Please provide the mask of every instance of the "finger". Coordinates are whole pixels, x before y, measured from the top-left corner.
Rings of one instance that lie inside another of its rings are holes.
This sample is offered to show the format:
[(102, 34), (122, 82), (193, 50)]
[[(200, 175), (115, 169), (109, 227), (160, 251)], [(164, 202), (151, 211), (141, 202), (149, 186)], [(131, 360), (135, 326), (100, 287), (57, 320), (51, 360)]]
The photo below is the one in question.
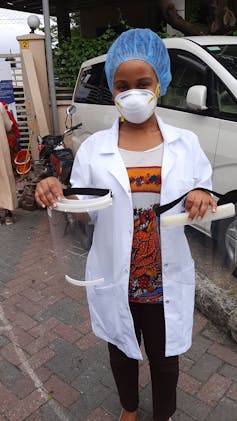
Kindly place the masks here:
[(42, 201), (38, 190), (36, 188), (35, 195), (35, 199), (38, 204), (43, 208), (47, 207), (46, 206), (44, 202)]
[(199, 208), (197, 218), (198, 216), (198, 220), (201, 220), (205, 214), (207, 210), (209, 205), (209, 201), (206, 200), (205, 202), (204, 199), (201, 203)]
[(54, 201), (53, 202), (53, 198), (50, 196), (50, 192), (47, 186), (47, 184), (40, 182), (37, 186), (35, 194), (35, 197), (37, 201), (43, 208), (52, 206)]
[(211, 197), (210, 196), (209, 203), (210, 207), (211, 205), (212, 211), (212, 212), (216, 212), (217, 208), (217, 204), (215, 200)]
[(189, 196), (187, 196), (185, 203), (185, 210), (188, 211), (190, 210), (194, 202), (194, 199)]
[(191, 208), (189, 209), (189, 213), (188, 218), (189, 220), (193, 220), (197, 215), (198, 217), (199, 210), (201, 203), (200, 201), (195, 201), (194, 203), (193, 201)]
[(186, 199), (185, 206), (185, 210), (189, 212), (190, 210), (191, 212), (191, 210), (194, 205), (194, 204), (198, 206), (199, 206), (200, 201), (201, 203), (201, 198), (199, 199), (197, 194), (193, 194), (192, 192), (190, 193), (189, 193)]
[(56, 200), (62, 200), (64, 196), (63, 197), (63, 192), (61, 183), (60, 182), (56, 182), (49, 185), (50, 195), (54, 198), (54, 202)]
[(202, 200), (201, 201), (201, 196), (196, 192), (190, 192), (187, 197), (185, 206), (185, 210), (189, 213), (188, 219), (191, 220), (197, 216), (198, 216), (199, 207), (200, 207)]
[(215, 213), (216, 212), (217, 204), (215, 200), (211, 197), (210, 196), (208, 197), (203, 197), (203, 199), (202, 200), (198, 202), (196, 201), (193, 203), (191, 208), (189, 212), (189, 219), (194, 219), (192, 218), (197, 217), (198, 220), (201, 220), (204, 216), (206, 212), (209, 207), (210, 206), (213, 213)]
[(35, 197), (38, 203), (43, 207), (54, 207), (56, 206), (55, 202), (63, 197), (61, 183), (56, 179), (52, 177), (50, 177), (38, 183), (36, 189)]
[(205, 214), (208, 208), (210, 207), (212, 212), (214, 213), (216, 212), (217, 204), (213, 197), (208, 194), (208, 195), (203, 196), (202, 199), (199, 210), (199, 219), (203, 217)]

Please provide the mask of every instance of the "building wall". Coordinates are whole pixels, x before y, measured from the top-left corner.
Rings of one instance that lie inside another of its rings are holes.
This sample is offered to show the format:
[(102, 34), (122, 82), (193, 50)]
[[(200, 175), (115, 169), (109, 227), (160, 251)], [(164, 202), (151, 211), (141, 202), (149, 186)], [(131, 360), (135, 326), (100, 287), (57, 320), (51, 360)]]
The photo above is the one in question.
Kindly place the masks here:
[(81, 9), (81, 26), (82, 36), (90, 38), (95, 37), (101, 33), (110, 25), (116, 27), (122, 19), (126, 21), (130, 27), (149, 27), (155, 30), (159, 30), (160, 20), (161, 20), (158, 12), (157, 1), (153, 0), (138, 0), (135, 4), (126, 0), (120, 0), (120, 2), (115, 2), (102, 6), (93, 8), (87, 8)]

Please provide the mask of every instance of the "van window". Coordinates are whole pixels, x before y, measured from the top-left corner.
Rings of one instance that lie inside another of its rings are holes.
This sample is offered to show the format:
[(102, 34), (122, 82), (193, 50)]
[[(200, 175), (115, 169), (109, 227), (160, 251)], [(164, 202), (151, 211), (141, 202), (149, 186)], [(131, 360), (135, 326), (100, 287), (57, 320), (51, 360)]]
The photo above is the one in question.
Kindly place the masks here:
[(232, 120), (236, 121), (237, 113), (237, 103), (233, 96), (231, 94), (227, 89), (223, 82), (218, 78), (216, 78), (216, 83), (217, 105), (217, 112), (219, 112), (221, 118), (228, 118)]
[(76, 87), (74, 95), (74, 102), (81, 103), (95, 104), (108, 105), (114, 105), (111, 94), (108, 87), (106, 78), (104, 70), (104, 61), (90, 66), (85, 67), (81, 70)]
[(206, 72), (206, 67), (203, 62), (196, 57), (191, 54), (181, 51), (174, 51), (170, 50), (169, 52), (171, 61), (171, 69), (172, 79), (165, 96), (159, 98), (158, 103), (159, 106), (186, 111), (190, 111), (186, 102), (186, 96), (189, 88), (195, 85), (207, 85)]
[(237, 79), (237, 45), (235, 44), (233, 44), (228, 45), (211, 45), (204, 47), (209, 53), (213, 56)]

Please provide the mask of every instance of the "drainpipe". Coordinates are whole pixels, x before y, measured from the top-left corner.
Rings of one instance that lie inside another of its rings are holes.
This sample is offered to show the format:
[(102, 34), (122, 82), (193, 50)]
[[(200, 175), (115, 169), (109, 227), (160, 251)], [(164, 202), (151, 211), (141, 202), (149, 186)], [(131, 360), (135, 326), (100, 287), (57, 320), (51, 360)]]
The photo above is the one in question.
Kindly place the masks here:
[(53, 57), (52, 54), (51, 42), (50, 21), (49, 4), (48, 0), (42, 0), (43, 12), (44, 19), (45, 35), (45, 44), (46, 52), (47, 68), (49, 85), (49, 89), (51, 105), (53, 125), (53, 130), (54, 134), (59, 134), (59, 127), (57, 107), (56, 97), (56, 93), (54, 79)]

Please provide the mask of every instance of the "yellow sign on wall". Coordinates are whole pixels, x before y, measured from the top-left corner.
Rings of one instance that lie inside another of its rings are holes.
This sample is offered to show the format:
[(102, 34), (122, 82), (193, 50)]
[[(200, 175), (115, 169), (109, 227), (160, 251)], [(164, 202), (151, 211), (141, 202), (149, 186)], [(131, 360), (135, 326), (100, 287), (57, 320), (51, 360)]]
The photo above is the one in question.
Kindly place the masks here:
[(21, 49), (28, 49), (29, 47), (29, 41), (25, 40), (24, 40), (20, 42)]

